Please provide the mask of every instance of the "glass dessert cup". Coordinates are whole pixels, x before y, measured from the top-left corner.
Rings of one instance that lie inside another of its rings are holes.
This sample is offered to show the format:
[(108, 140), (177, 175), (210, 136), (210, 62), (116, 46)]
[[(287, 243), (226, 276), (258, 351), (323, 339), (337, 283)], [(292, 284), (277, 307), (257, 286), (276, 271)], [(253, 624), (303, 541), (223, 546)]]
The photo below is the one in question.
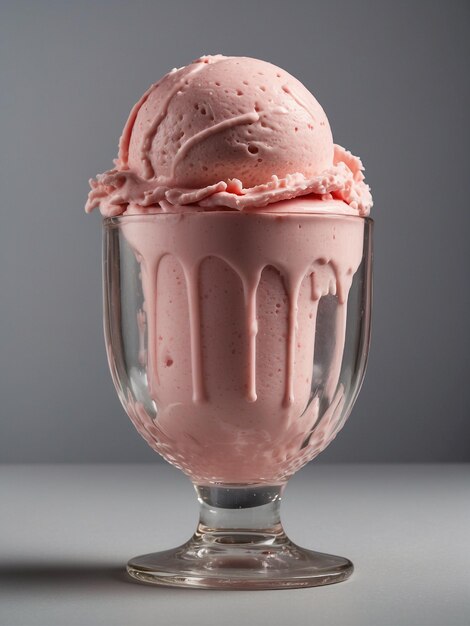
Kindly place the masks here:
[(287, 480), (332, 441), (348, 417), (363, 380), (369, 346), (372, 255), (372, 219), (330, 214), (275, 213), (267, 211), (254, 213), (227, 211), (147, 214), (104, 219), (104, 313), (106, 344), (112, 377), (122, 403), (134, 425), (149, 445), (192, 480), (200, 505), (200, 521), (194, 536), (185, 544), (174, 549), (130, 559), (127, 568), (130, 575), (141, 581), (163, 585), (209, 588), (264, 589), (317, 586), (342, 581), (350, 576), (354, 567), (348, 559), (303, 549), (288, 540), (280, 521), (280, 500)]

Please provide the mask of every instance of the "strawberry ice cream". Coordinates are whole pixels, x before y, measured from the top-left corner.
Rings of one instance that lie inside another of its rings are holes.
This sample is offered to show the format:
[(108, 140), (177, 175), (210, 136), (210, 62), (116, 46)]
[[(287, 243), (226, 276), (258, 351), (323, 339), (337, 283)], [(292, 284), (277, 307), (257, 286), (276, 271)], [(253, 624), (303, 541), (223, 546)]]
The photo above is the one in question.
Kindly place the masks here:
[(372, 203), (369, 189), (363, 180), (361, 160), (334, 143), (328, 121), (320, 104), (300, 82), (283, 70), (269, 63), (253, 59), (217, 55), (204, 57), (187, 66), (171, 72), (149, 88), (132, 110), (120, 140), (116, 168), (92, 180), (86, 211), (99, 206), (104, 216), (110, 216), (192, 205), (208, 208), (255, 210), (279, 201), (301, 196), (324, 200), (343, 200), (342, 212), (367, 216)]
[[(218, 56), (204, 57), (185, 67), (173, 70), (147, 91), (132, 110), (121, 137), (115, 168), (92, 180), (86, 211), (99, 207), (105, 218), (114, 218), (140, 266), (143, 302), (134, 322), (139, 338), (139, 359), (145, 391), (132, 379), (125, 386), (117, 373), (113, 342), (108, 338), (108, 354), (113, 375), (131, 419), (149, 444), (200, 484), (278, 484), (322, 450), (341, 427), (352, 403), (352, 394), (346, 395), (341, 376), (347, 326), (348, 296), (364, 251), (364, 218), (373, 204), (360, 159), (334, 144), (327, 116), (312, 94), (287, 72), (261, 60)], [(331, 320), (318, 331), (319, 310)], [(322, 343), (326, 327), (332, 348), (327, 352)], [(318, 351), (323, 352), (321, 365), (316, 359)]]

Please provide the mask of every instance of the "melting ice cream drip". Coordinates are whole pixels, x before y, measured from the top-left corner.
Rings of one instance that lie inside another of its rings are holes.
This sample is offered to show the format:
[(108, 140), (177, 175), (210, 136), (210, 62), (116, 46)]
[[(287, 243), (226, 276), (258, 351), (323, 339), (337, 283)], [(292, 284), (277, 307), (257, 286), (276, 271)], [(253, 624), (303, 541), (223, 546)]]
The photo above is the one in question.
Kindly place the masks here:
[[(320, 297), (330, 294), (337, 295), (337, 304), (334, 336), (335, 344), (329, 374), (324, 391), (326, 398), (332, 398), (336, 390), (339, 380), (344, 349), (347, 317), (347, 299), (352, 280), (352, 269), (348, 270), (343, 276), (335, 264), (321, 258), (316, 260), (304, 271), (283, 275), (288, 301), (288, 326), (286, 340), (285, 386), (283, 407), (292, 406), (295, 400), (294, 393), (296, 342), (298, 327), (298, 301), (301, 286), (305, 277), (310, 278), (311, 290), (311, 298), (315, 303), (310, 319), (311, 325), (310, 332), (315, 333)], [(204, 361), (201, 334), (202, 325), (199, 286), (202, 259), (188, 265), (183, 259), (178, 258), (185, 277), (189, 311), (192, 380), (193, 384), (193, 403), (199, 404), (210, 400), (205, 389), (204, 378)], [(158, 349), (157, 290), (158, 272), (161, 260), (167, 254), (162, 252), (150, 266), (138, 255), (142, 265), (142, 277), (148, 333), (148, 378), (152, 395), (155, 400), (159, 383), (158, 361)], [(264, 265), (254, 271), (250, 276), (241, 270), (237, 272), (243, 286), (245, 305), (247, 342), (248, 348), (246, 386), (246, 401), (253, 402), (257, 401), (256, 369), (256, 342), (258, 330), (257, 309), (257, 293), (262, 272), (269, 265)], [(332, 282), (326, 271), (319, 275), (313, 268), (326, 265), (331, 266), (336, 279)], [(233, 258), (222, 256), (216, 257), (234, 269), (237, 265)], [(139, 311), (138, 321), (140, 337), (145, 324)], [(140, 346), (139, 355), (144, 349)]]
[(186, 281), (188, 298), (191, 348), (191, 358), (193, 389), (193, 402), (197, 404), (203, 402), (207, 399), (205, 389), (204, 381), (201, 333), (201, 320), (199, 290), (199, 273), (200, 263), (188, 267), (184, 263), (182, 266)]
[(288, 300), (288, 317), (287, 346), (286, 355), (287, 359), (286, 366), (285, 391), (283, 405), (287, 407), (291, 406), (294, 402), (294, 378), (295, 374), (294, 369), (296, 336), (298, 328), (297, 318), (298, 308), (298, 301), (301, 284), (303, 276), (296, 276), (293, 282), (288, 279), (286, 280)]
[(161, 259), (164, 255), (160, 255), (153, 263), (149, 263), (139, 252), (136, 256), (139, 261), (140, 259), (141, 267), (142, 281), (144, 293), (144, 309), (147, 319), (147, 365), (149, 386), (152, 397), (156, 398), (157, 388), (159, 383), (158, 364), (157, 302), (156, 296), (158, 271)]
[(246, 310), (246, 330), (248, 337), (248, 357), (247, 370), (248, 374), (247, 387), (247, 401), (254, 402), (257, 400), (256, 377), (256, 341), (258, 329), (256, 297), (259, 283), (261, 276), (261, 270), (254, 274), (252, 281), (247, 280), (243, 280), (243, 284)]

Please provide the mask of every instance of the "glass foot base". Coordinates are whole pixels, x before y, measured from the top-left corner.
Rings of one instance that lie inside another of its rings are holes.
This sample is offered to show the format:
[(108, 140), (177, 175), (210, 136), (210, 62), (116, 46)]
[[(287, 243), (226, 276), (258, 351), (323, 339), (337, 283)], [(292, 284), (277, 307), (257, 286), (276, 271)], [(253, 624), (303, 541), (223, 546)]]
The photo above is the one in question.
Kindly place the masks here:
[(230, 537), (232, 543), (220, 543), (207, 545), (197, 533), (189, 542), (175, 549), (136, 557), (127, 564), (127, 572), (138, 581), (166, 586), (217, 589), (271, 589), (312, 587), (340, 582), (349, 578), (353, 571), (353, 564), (345, 558), (303, 549), (290, 542), (285, 535), (274, 539), (265, 535), (237, 536)]
[(140, 556), (128, 562), (127, 571), (134, 578), (142, 582), (168, 586), (214, 589), (275, 589), (320, 586), (339, 582), (347, 579), (353, 573), (353, 565), (348, 559), (303, 549), (290, 541), (284, 531), (280, 521), (279, 508), (283, 485), (262, 486), (196, 486), (200, 508), (200, 520), (196, 532), (187, 543), (172, 550)]

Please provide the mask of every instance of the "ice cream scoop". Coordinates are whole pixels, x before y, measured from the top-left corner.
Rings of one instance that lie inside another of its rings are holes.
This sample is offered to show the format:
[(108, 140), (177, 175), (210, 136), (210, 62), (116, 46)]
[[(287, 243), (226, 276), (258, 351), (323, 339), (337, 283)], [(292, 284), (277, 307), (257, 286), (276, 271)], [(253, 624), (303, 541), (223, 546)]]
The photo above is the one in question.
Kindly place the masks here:
[(372, 202), (369, 187), (364, 183), (361, 160), (334, 143), (327, 117), (314, 96), (293, 76), (272, 64), (256, 59), (218, 55), (202, 57), (187, 66), (173, 70), (148, 89), (132, 110), (122, 134), (115, 168), (90, 181), (92, 187), (86, 207), (87, 212), (98, 206), (106, 217), (191, 206), (248, 210), (265, 207), (279, 201), (305, 196), (306, 200), (336, 200), (333, 212), (368, 215)]

